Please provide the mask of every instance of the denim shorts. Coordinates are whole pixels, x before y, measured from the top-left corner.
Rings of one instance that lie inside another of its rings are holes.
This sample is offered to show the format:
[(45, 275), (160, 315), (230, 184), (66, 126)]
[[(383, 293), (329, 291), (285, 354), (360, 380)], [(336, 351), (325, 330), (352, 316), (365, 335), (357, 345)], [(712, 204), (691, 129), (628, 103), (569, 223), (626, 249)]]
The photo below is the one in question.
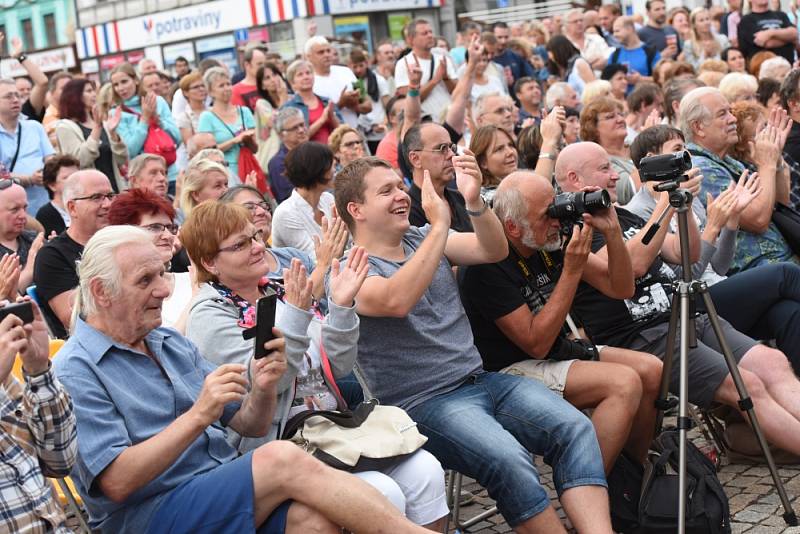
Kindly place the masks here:
[[(252, 451), (237, 459), (201, 474), (193, 477), (172, 490), (155, 511), (149, 525), (148, 532), (177, 534), (182, 533), (202, 534), (256, 532), (254, 521), (254, 501), (252, 471)], [(286, 501), (275, 509), (261, 527), (257, 530), (258, 534), (283, 534), (291, 501)]]
[(541, 383), (526, 378), (498, 373), (482, 372), (471, 376), (458, 388), (425, 401), (409, 410), (409, 414), (418, 424), (420, 431), (429, 438), (425, 446), (448, 469), (452, 469), (477, 480), (497, 503), (498, 509), (510, 526), (516, 527), (550, 507), (550, 500), (539, 479), (532, 455), (541, 455), (553, 469), (553, 481), (559, 494), (575, 486), (593, 485), (606, 486), (601, 455), (593, 427), (587, 417)]

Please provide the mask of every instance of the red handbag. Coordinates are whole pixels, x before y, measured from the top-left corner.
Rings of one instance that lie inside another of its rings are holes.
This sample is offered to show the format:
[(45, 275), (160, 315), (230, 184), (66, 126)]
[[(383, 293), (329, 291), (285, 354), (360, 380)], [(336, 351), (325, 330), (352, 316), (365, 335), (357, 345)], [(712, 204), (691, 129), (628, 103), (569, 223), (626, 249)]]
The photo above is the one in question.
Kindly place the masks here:
[(269, 193), (270, 197), (272, 194), (266, 176), (257, 159), (249, 147), (244, 146), (240, 146), (238, 165), (238, 172), (241, 182), (244, 183), (249, 172), (256, 172), (256, 188), (262, 193)]
[[(158, 155), (164, 158), (167, 167), (171, 166), (177, 160), (177, 147), (175, 142), (170, 135), (159, 126), (157, 118), (150, 121), (148, 129), (148, 133), (143, 146), (143, 152), (146, 153)], [(141, 114), (123, 105), (123, 111), (136, 115), (141, 118)]]

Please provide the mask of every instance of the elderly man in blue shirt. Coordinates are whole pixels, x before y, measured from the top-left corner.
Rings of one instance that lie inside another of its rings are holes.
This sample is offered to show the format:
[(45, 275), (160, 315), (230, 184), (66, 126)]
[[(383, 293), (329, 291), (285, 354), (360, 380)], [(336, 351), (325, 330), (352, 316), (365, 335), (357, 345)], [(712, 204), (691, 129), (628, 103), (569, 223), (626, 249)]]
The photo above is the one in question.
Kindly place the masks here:
[[(682, 98), (679, 110), (679, 127), (685, 134), (693, 166), (700, 168), (703, 177), (699, 198), (705, 206), (708, 192), (715, 198), (734, 181), (738, 181), (745, 168), (744, 164), (725, 154), (737, 141), (736, 119), (726, 98), (716, 88), (702, 87), (691, 91)], [(740, 218), (740, 229), (737, 236), (736, 250), (729, 275), (765, 264), (786, 261), (799, 261), (771, 218), (777, 194), (776, 173), (778, 165), (782, 163), (782, 152), (785, 135), (773, 124), (767, 124), (767, 131), (757, 137), (754, 157), (760, 181), (761, 192), (743, 211)]]
[(276, 402), (276, 384), (286, 368), (283, 336), (275, 329), (276, 338), (264, 344), (269, 355), (245, 365), (228, 364), (215, 368), (200, 355), (196, 347), (176, 331), (161, 327), (161, 304), (169, 293), (163, 263), (150, 235), (142, 229), (114, 225), (97, 232), (86, 245), (80, 266), (80, 281), (74, 309), (72, 336), (56, 358), (56, 374), (73, 396), (78, 429), (79, 458), (74, 476), (90, 515), (91, 526), (105, 532), (212, 533), (282, 533), (287, 526), (297, 532), (339, 532), (338, 525), (357, 532), (413, 533), (426, 531), (404, 519), (377, 491), (352, 475), (325, 466), (289, 442), (272, 442), (240, 457), (225, 439), (225, 425), (247, 437), (265, 435), (272, 420)]
[(21, 115), (23, 101), (13, 79), (0, 79), (0, 178), (14, 178), (26, 189), (28, 204), (27, 212), (33, 217), (40, 207), (50, 201), (42, 180), (42, 169), (46, 160), (55, 153), (42, 125), (38, 122), (24, 119)]

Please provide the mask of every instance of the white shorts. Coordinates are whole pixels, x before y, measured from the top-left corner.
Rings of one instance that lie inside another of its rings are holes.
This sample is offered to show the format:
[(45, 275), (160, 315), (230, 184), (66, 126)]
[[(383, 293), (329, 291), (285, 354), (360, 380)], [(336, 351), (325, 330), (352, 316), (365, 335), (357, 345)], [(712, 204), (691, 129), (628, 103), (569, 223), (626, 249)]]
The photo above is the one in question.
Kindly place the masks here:
[(542, 360), (532, 359), (527, 359), (513, 364), (504, 368), (499, 372), (534, 379), (539, 381), (545, 385), (552, 391), (563, 397), (569, 369), (573, 362), (578, 360), (569, 360), (563, 361), (546, 359)]
[(379, 491), (412, 522), (418, 525), (427, 525), (449, 514), (446, 499), (444, 472), (438, 460), (427, 451), (420, 449), (398, 464), (381, 472), (375, 471), (353, 473), (374, 487)]

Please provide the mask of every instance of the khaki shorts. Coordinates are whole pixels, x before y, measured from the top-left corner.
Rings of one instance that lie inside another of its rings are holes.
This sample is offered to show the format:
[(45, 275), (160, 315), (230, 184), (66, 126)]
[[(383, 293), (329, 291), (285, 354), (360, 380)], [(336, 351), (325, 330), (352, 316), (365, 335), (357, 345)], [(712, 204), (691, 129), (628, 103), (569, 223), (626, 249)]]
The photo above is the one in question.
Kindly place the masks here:
[(510, 365), (500, 371), (502, 373), (534, 379), (539, 381), (545, 385), (552, 391), (563, 397), (569, 369), (573, 362), (578, 360), (570, 360), (562, 361), (545, 359), (545, 360), (528, 359)]

